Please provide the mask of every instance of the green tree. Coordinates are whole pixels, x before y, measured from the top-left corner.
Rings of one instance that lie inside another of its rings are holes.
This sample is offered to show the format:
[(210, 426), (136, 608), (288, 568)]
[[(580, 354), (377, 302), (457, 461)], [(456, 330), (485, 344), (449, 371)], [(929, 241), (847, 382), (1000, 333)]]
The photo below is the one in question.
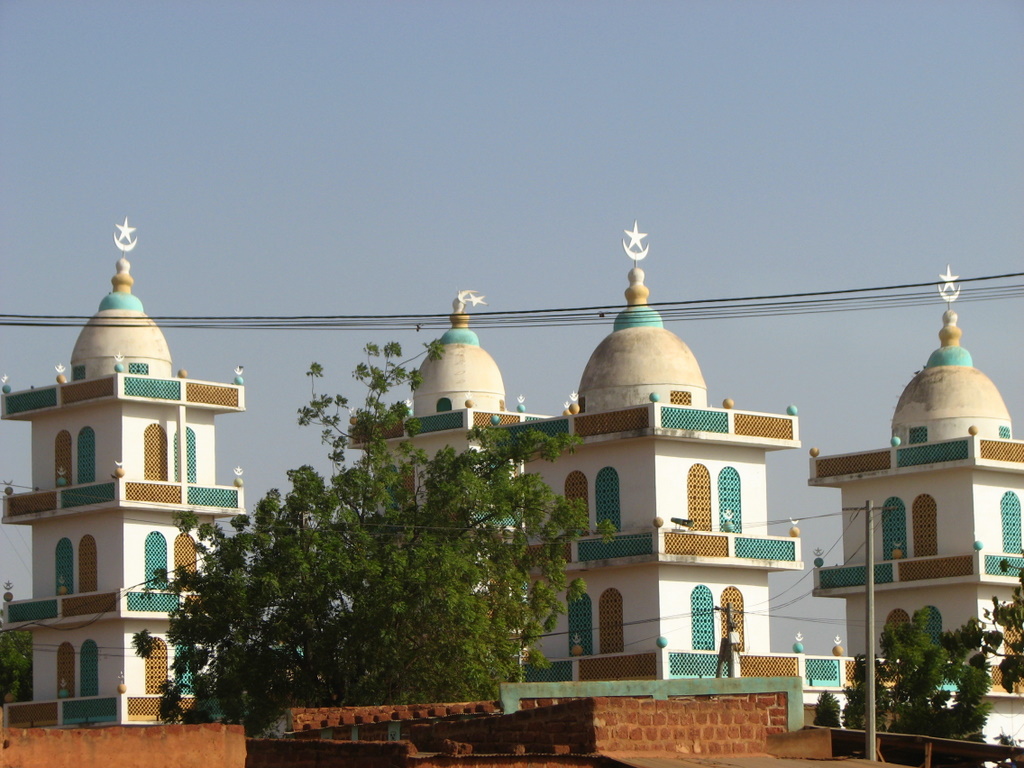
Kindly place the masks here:
[(32, 699), (32, 644), (31, 633), (22, 631), (4, 631), (0, 621), (0, 702), (9, 692), (17, 701), (26, 701)]
[[(448, 448), (429, 456), (406, 441), (388, 443), (386, 436), (419, 429), (404, 403), (387, 400), (393, 387), (418, 384), (418, 374), (399, 362), (401, 348), (393, 344), (380, 348), (370, 345), (354, 376), (368, 388), (364, 404), (352, 412), (345, 397), (315, 394), (315, 382), (324, 372), (313, 364), (314, 400), (299, 411), (299, 423), (320, 427), (334, 467), (328, 478), (306, 465), (289, 472), (290, 491), (272, 491), (256, 505), (253, 515), (233, 518), (230, 532), (182, 515), (180, 529), (196, 535), (199, 568), (170, 574), (169, 589), (186, 595), (180, 610), (172, 614), (168, 639), (177, 651), (161, 707), (165, 720), (199, 719), (217, 709), (230, 722), (243, 722), (251, 733), (265, 729), (289, 706), (356, 705), (493, 698), (499, 682), (520, 678), (522, 658), (545, 664), (533, 647), (564, 609), (558, 593), (581, 594), (584, 584), (566, 582), (565, 554), (577, 531), (588, 526), (583, 506), (558, 497), (538, 476), (520, 471), (528, 460), (555, 459), (574, 444), (575, 438), (491, 429), (470, 432), (477, 449), (460, 452)], [(199, 705), (190, 711), (181, 706), (184, 696), (194, 696)], [(346, 449), (353, 440), (359, 457), (347, 462)], [(145, 636), (136, 643), (145, 654)]]
[(818, 698), (815, 709), (815, 716), (813, 724), (819, 726), (837, 728), (841, 726), (840, 717), (841, 712), (838, 700), (831, 692), (823, 691)]
[[(1000, 659), (995, 676), (1002, 688), (1009, 692), (1019, 691), (1021, 685), (1024, 681), (1024, 569), (1020, 573), (1021, 583), (1014, 588), (1010, 600), (1001, 601), (993, 596), (991, 608), (984, 611), (985, 622), (973, 618), (959, 630), (962, 642), (970, 647), (977, 648), (989, 659)], [(1001, 569), (1009, 575), (1010, 563), (1004, 559)]]
[[(877, 728), (882, 731), (979, 740), (990, 708), (983, 700), (990, 682), (988, 661), (966, 641), (960, 630), (944, 633), (937, 644), (927, 630), (929, 608), (916, 611), (911, 622), (887, 624), (882, 633), (876, 668), (876, 688), (875, 692)], [(844, 725), (849, 728), (863, 728), (865, 709), (865, 657), (856, 656), (852, 685), (844, 690), (847, 700), (844, 712)]]

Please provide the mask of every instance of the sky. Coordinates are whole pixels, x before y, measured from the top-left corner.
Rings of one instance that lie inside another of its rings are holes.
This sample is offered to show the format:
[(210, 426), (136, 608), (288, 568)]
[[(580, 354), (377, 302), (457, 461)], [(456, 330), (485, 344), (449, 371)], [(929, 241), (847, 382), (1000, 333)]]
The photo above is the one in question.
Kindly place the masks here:
[[(128, 216), (139, 240), (131, 256), (135, 292), (151, 316), (436, 314), (449, 312), (456, 290), (477, 289), (494, 312), (620, 304), (630, 265), (619, 243), (636, 218), (651, 250), (644, 265), (652, 303), (936, 282), (948, 263), (963, 278), (1020, 272), (1024, 222), (1024, 4), (1009, 1), (545, 2), (69, 2), (0, 0), (0, 245), (4, 264), (0, 314), (88, 316), (95, 312), (114, 271), (113, 225)], [(884, 448), (898, 395), (938, 342), (943, 303), (862, 311), (670, 322), (698, 357), (713, 404), (732, 397), (737, 408), (780, 413), (797, 404), (803, 447), (769, 456), (769, 516), (781, 536), (799, 518), (808, 570), (815, 547), (829, 551), (840, 535), (838, 490), (807, 488), (808, 447), (835, 453)], [(230, 382), (235, 365), (245, 365), (247, 412), (218, 419), (218, 482), (228, 484), (241, 464), (250, 505), (300, 463), (329, 467), (316, 432), (296, 426), (295, 412), (309, 397), (308, 363), (325, 365), (324, 390), (359, 396), (350, 374), (367, 342), (399, 341), (411, 358), (436, 334), (411, 330), (274, 331), (166, 329), (174, 364), (199, 379)], [(501, 366), (509, 399), (522, 392), (531, 411), (558, 414), (608, 325), (480, 329), (481, 342)], [(1024, 420), (1024, 358), (1019, 351), (1024, 308), (1020, 298), (958, 303), (964, 345), (1000, 389), (1013, 417)], [(0, 325), (0, 370), (16, 390), (53, 382), (55, 364), (68, 365), (77, 329)], [(807, 597), (775, 612), (772, 650), (787, 651), (800, 630), (808, 653), (829, 653), (834, 635), (846, 638), (842, 602)], [(0, 526), (0, 581), (12, 581), (17, 599), (30, 597), (30, 540), (24, 526)], [(30, 486), (29, 426), (0, 423), (0, 479)], [(810, 570), (772, 578), (780, 604), (810, 592)]]

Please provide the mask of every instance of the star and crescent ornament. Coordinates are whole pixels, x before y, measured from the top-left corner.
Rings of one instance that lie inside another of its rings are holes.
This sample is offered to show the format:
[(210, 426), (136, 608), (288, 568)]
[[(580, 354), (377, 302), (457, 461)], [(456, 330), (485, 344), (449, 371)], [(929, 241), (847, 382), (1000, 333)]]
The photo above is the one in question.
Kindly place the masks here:
[(648, 255), (649, 246), (644, 246), (642, 240), (649, 235), (639, 231), (636, 219), (632, 231), (628, 230), (623, 231), (630, 239), (628, 245), (624, 239), (622, 243), (626, 255), (635, 262), (643, 259)]
[(937, 286), (938, 291), (943, 300), (949, 305), (958, 298), (960, 291), (960, 286), (955, 284), (960, 275), (952, 275), (950, 265), (947, 265), (946, 273), (939, 275), (939, 279), (944, 281), (942, 285)]
[(486, 305), (488, 304), (484, 301), (485, 295), (479, 295), (477, 291), (471, 290), (460, 290), (457, 294), (456, 298), (453, 302), (453, 309), (457, 315), (464, 313), (467, 301), (471, 303), (474, 307), (480, 304)]
[(137, 235), (133, 240), (131, 236), (137, 228), (129, 226), (127, 215), (124, 220), (124, 224), (115, 224), (115, 227), (120, 231), (114, 234), (114, 240), (116, 247), (124, 253), (130, 252), (137, 245)]

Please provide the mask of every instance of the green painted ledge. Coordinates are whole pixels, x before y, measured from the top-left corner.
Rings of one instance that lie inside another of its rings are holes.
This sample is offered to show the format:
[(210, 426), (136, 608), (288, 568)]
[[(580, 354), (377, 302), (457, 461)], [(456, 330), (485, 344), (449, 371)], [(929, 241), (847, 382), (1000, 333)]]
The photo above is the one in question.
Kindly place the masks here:
[(800, 677), (784, 677), (762, 678), (750, 677), (746, 678), (709, 678), (687, 679), (527, 683), (503, 683), (500, 687), (501, 708), (506, 713), (519, 711), (521, 699), (546, 698), (632, 697), (650, 697), (656, 700), (665, 700), (671, 697), (785, 692), (787, 696), (788, 731), (800, 730), (804, 724), (803, 697), (803, 683)]

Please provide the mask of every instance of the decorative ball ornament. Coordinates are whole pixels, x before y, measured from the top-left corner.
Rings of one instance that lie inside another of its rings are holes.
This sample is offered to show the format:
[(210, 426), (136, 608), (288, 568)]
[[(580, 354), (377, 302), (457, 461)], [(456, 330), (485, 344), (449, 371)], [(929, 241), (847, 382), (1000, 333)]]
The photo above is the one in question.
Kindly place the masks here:
[(800, 642), (795, 642), (792, 647), (793, 652), (799, 654), (804, 653), (804, 645)]
[(820, 453), (820, 449), (816, 447), (812, 447), (809, 451), (809, 455), (813, 458), (819, 457)]
[(564, 416), (568, 416), (572, 415), (568, 409), (564, 409), (561, 415)]
[(822, 557), (815, 557), (813, 561), (814, 566), (818, 568), (822, 567), (824, 565), (824, 561)]
[(571, 649), (571, 654), (574, 656), (582, 656), (584, 652), (583, 647), (579, 644), (574, 644)]
[(734, 400), (731, 398), (725, 398), (722, 403), (722, 407), (726, 409), (732, 409), (735, 404)]
[(61, 688), (58, 693), (58, 697), (62, 699), (68, 698), (70, 694), (66, 688)]
[(904, 557), (904, 553), (902, 549), (897, 547), (892, 550), (892, 560), (899, 560)]
[(3, 598), (5, 602), (11, 602), (13, 599), (13, 594), (9, 591), (4, 593)]
[(796, 405), (791, 404), (786, 408), (786, 413), (791, 416), (798, 416), (798, 409)]
[(735, 525), (731, 520), (727, 520), (722, 523), (721, 528), (722, 532), (730, 533), (735, 532)]
[(125, 476), (125, 472), (124, 468), (119, 466), (115, 469), (114, 473), (113, 473), (115, 477), (119, 478), (123, 478)]
[(497, 414), (493, 414), (490, 418), (490, 420), (491, 424), (496, 426), (499, 425), (501, 420), (499, 415)]
[(65, 477), (58, 477), (56, 482), (57, 486), (62, 487), (66, 486), (68, 481)]
[(976, 540), (973, 544), (973, 548), (977, 551), (981, 551), (984, 547), (984, 543), (980, 540)]
[(521, 403), (516, 406), (516, 408), (517, 412), (521, 413), (525, 413), (526, 411), (526, 406)]
[(9, 692), (5, 694), (4, 698), (4, 702), (7, 703), (11, 703), (15, 701), (15, 697), (13, 693)]
[(2, 390), (4, 394), (9, 394), (12, 390), (11, 385), (7, 384), (2, 385)]
[(239, 477), (236, 477), (233, 482), (234, 486), (238, 488), (240, 488), (244, 486), (244, 482), (243, 478)]
[(9, 486), (9, 485), (5, 487), (4, 492), (7, 496), (13, 495), (14, 491), (13, 487)]
[(353, 416), (349, 418), (349, 423), (351, 426), (355, 426), (358, 422), (357, 417)]
[(114, 366), (114, 371), (117, 373), (122, 373), (125, 371), (125, 367), (123, 363), (118, 362)]
[(667, 638), (663, 636), (659, 636), (656, 640), (656, 644), (658, 648), (662, 648), (662, 649), (667, 647), (669, 642)]
[(186, 369), (180, 369), (177, 373), (178, 378), (180, 378), (184, 379), (188, 377), (188, 373)]
[(244, 384), (244, 380), (242, 376), (235, 376), (233, 380), (234, 384), (240, 386)]
[(973, 425), (968, 428), (968, 434), (972, 436), (976, 436), (977, 435), (979, 430), (976, 426)]
[(653, 519), (653, 523), (654, 527), (659, 528), (663, 527), (665, 522), (663, 518), (658, 516)]
[(568, 409), (570, 414), (575, 415), (580, 412), (580, 405), (576, 402), (572, 402)]
[(468, 408), (474, 408), (475, 406), (475, 402), (471, 399), (467, 399), (465, 402), (465, 407)]
[(62, 596), (67, 594), (68, 592), (68, 588), (64, 585), (60, 585), (57, 590), (58, 595)]
[(650, 401), (655, 403), (660, 401), (660, 396), (657, 392), (652, 392), (649, 396)]
[(789, 536), (792, 538), (799, 538), (801, 533), (800, 528), (794, 524), (789, 531)]
[(56, 378), (56, 382), (60, 384), (63, 384), (67, 382), (67, 377), (63, 374), (59, 374)]
[(119, 694), (123, 694), (127, 692), (127, 686), (123, 683), (119, 683), (116, 689)]
[(842, 645), (837, 642), (835, 646), (834, 646), (832, 650), (832, 654), (837, 657), (845, 656), (845, 650)]
[(891, 447), (898, 447), (901, 443), (901, 438), (898, 436), (893, 436), (890, 441)]

